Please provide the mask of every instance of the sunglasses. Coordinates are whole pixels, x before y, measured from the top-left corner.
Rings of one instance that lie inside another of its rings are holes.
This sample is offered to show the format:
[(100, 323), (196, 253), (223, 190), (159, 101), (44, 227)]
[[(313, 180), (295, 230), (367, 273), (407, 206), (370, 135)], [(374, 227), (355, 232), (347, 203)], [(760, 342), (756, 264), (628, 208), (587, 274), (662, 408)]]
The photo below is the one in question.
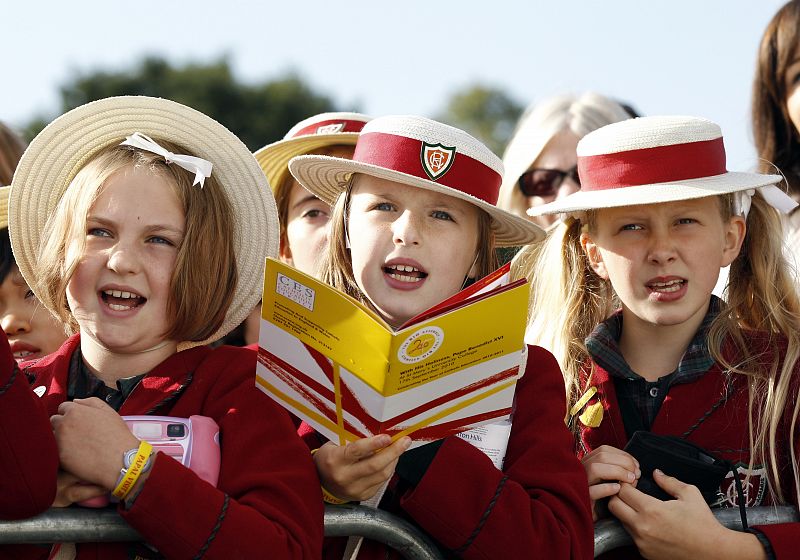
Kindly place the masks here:
[(567, 176), (580, 186), (577, 165), (565, 171), (554, 169), (544, 169), (536, 168), (528, 170), (519, 177), (518, 182), (519, 187), (522, 193), (526, 196), (550, 197), (555, 195)]

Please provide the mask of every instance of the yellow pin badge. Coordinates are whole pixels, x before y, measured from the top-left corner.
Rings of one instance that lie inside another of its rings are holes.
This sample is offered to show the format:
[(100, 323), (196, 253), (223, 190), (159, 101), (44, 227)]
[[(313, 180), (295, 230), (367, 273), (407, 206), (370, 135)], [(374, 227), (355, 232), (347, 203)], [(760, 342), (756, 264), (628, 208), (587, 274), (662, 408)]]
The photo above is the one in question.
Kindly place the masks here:
[(580, 397), (570, 410), (570, 417), (574, 416), (583, 409), (583, 411), (578, 418), (581, 423), (586, 426), (592, 428), (596, 428), (601, 424), (603, 417), (603, 407), (599, 399), (596, 403), (588, 404), (591, 399), (596, 395), (598, 390), (596, 386), (592, 386)]

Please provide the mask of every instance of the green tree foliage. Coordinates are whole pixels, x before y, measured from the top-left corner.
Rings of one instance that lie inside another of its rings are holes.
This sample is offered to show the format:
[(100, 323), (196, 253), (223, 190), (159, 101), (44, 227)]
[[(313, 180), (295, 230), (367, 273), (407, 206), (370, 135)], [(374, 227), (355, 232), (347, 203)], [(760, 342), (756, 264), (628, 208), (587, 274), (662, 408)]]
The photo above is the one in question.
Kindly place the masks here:
[(499, 88), (480, 84), (473, 84), (462, 91), (454, 94), (449, 99), (444, 110), (438, 119), (444, 122), (465, 130), (483, 142), (496, 154), (501, 155), (514, 130), (517, 121), (522, 112), (524, 107)]
[[(168, 98), (194, 108), (218, 120), (238, 136), (252, 151), (279, 139), (295, 124), (306, 117), (322, 112), (336, 110), (333, 103), (327, 96), (316, 93), (296, 75), (288, 74), (277, 79), (256, 84), (244, 84), (233, 76), (229, 61), (224, 57), (215, 62), (204, 64), (193, 63), (175, 67), (161, 57), (147, 57), (132, 69), (118, 72), (98, 70), (82, 73), (60, 88), (62, 112), (101, 98), (122, 95), (144, 95)], [(24, 130), (29, 140), (47, 124), (48, 119), (39, 117), (31, 121)]]

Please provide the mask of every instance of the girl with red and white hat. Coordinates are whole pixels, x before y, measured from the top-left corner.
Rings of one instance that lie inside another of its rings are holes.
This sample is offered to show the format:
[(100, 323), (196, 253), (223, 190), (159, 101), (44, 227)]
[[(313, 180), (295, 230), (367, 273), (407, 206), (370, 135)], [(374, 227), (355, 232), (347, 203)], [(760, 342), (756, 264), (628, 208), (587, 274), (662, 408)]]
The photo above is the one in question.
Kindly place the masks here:
[[(361, 131), (352, 160), (321, 156), (301, 156), (290, 161), (289, 169), (302, 185), (333, 207), (329, 248), (323, 279), (373, 308), (394, 327), (457, 292), (470, 280), (482, 277), (497, 268), (496, 246), (517, 246), (541, 240), (543, 232), (536, 224), (495, 207), (502, 176), (502, 162), (483, 145), (463, 131), (421, 117), (393, 116), (374, 119)], [(513, 422), (503, 469), (496, 468), (488, 456), (459, 437), (449, 437), (404, 453), (411, 443), (407, 436), (394, 442), (385, 434), (338, 446), (307, 434), (325, 493), (329, 500), (369, 500), (388, 479), (392, 480), (382, 504), (409, 517), (454, 556), (459, 558), (526, 557), (534, 551), (547, 558), (588, 558), (592, 556), (592, 528), (585, 477), (572, 452), (571, 438), (563, 423), (564, 390), (560, 372), (552, 355), (540, 348), (529, 347), (525, 374), (517, 385)], [(388, 551), (374, 542), (365, 543), (358, 558), (387, 558)], [(341, 558), (343, 543), (331, 543), (325, 558)]]
[(301, 155), (323, 155), (351, 159), (359, 133), (371, 117), (359, 113), (330, 112), (316, 115), (303, 120), (290, 129), (283, 139), (263, 147), (254, 154), (269, 181), (277, 204), (280, 226), (280, 256), (283, 261), (302, 271), (313, 275), (317, 273), (319, 261), (327, 247), (327, 232), (330, 215), (330, 206), (303, 188), (288, 171), (288, 163), (293, 157)]
[[(282, 261), (307, 274), (317, 275), (320, 258), (327, 248), (330, 206), (300, 186), (288, 171), (288, 162), (293, 157), (307, 154), (335, 156), (349, 159), (352, 155), (358, 134), (370, 117), (359, 113), (339, 112), (328, 112), (315, 115), (299, 122), (288, 131), (283, 139), (265, 146), (253, 153), (268, 180), (277, 205), (280, 231), (279, 257)], [(257, 343), (261, 316), (260, 302), (243, 323), (222, 340), (223, 344), (246, 345)]]
[[(782, 249), (779, 211), (789, 212), (796, 204), (776, 186), (781, 176), (727, 172), (721, 131), (715, 123), (694, 117), (647, 117), (609, 125), (587, 135), (577, 146), (582, 191), (555, 202), (528, 211), (537, 214), (568, 214), (566, 220), (551, 232), (532, 274), (537, 280), (527, 338), (552, 350), (563, 367), (568, 395), (568, 416), (587, 475), (596, 516), (600, 499), (609, 498), (607, 509), (623, 523), (646, 558), (795, 558), (800, 526), (796, 523), (751, 527), (748, 533), (723, 528), (707, 506), (739, 507), (746, 527), (746, 507), (798, 502), (797, 423), (800, 382), (800, 304)], [(715, 480), (706, 499), (696, 487), (658, 471), (683, 460), (676, 455), (644, 474), (651, 454), (638, 454), (639, 460), (623, 450), (636, 430), (688, 441), (733, 468), (720, 484)], [(722, 267), (730, 265), (726, 302), (711, 295)], [(676, 499), (664, 502), (639, 490), (652, 481), (650, 495), (661, 491)]]

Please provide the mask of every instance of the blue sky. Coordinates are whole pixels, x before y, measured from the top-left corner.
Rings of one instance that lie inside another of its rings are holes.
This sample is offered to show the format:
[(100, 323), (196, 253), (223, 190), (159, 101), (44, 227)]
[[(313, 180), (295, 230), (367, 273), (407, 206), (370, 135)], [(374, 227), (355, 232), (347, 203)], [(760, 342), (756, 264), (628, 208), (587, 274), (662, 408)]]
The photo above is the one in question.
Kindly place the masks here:
[(4, 82), (0, 91), (0, 119), (19, 126), (37, 113), (51, 114), (57, 110), (58, 87), (77, 71), (129, 68), (146, 54), (159, 54), (176, 63), (211, 60), (227, 53), (240, 80), (261, 81), (293, 70), (344, 108), (357, 108), (370, 114), (411, 113), (433, 116), (443, 107), (449, 95), (477, 82), (498, 86), (526, 105), (550, 94), (591, 89), (630, 101), (644, 114), (692, 114), (717, 120), (725, 134), (730, 170), (744, 170), (755, 165), (749, 119), (750, 93), (757, 46), (764, 28), (783, 0), (621, 0), (481, 1), (439, 2), (408, 0), (393, 2), (357, 0), (340, 2), (313, 0), (303, 2), (175, 0), (121, 2), (82, 0), (75, 2), (9, 2), (3, 6), (3, 42), (6, 48)]

